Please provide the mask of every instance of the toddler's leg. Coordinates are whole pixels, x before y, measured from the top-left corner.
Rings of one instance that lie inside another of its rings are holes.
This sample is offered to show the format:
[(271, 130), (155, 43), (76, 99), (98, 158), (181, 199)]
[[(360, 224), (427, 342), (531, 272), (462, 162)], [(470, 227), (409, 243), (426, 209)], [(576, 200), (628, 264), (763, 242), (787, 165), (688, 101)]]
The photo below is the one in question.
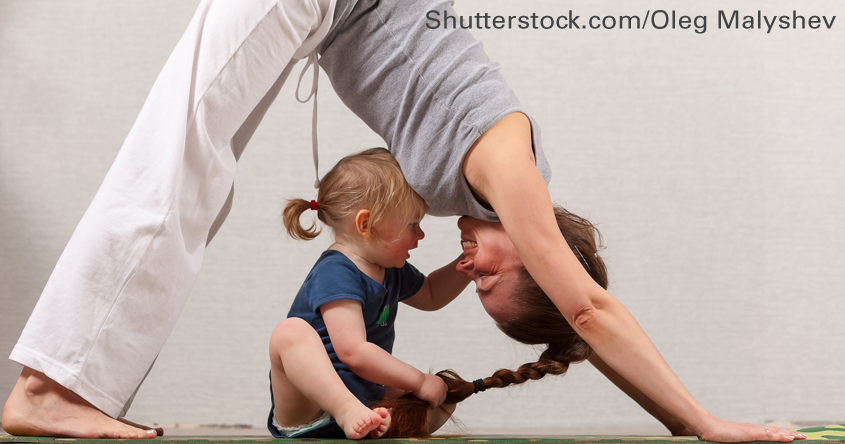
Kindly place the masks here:
[(317, 332), (304, 320), (297, 318), (288, 318), (277, 326), (272, 335), (270, 343), (271, 375), (273, 395), (275, 403), (275, 417), (278, 423), (285, 427), (295, 427), (309, 422), (315, 419), (324, 411), (332, 415), (349, 439), (361, 439), (381, 426), (387, 415), (387, 410), (373, 411), (360, 402), (346, 387), (336, 372)]
[(297, 49), (328, 12), (322, 0), (203, 0), (188, 28), (165, 65), (104, 182), (66, 247), (10, 358), (26, 366), (4, 408), (3, 425), (10, 432), (23, 435), (93, 437), (131, 437), (130, 426), (107, 418), (118, 416), (155, 359), (178, 318), (199, 271), (210, 230), (230, 192), (236, 168), (233, 139), (285, 69)]

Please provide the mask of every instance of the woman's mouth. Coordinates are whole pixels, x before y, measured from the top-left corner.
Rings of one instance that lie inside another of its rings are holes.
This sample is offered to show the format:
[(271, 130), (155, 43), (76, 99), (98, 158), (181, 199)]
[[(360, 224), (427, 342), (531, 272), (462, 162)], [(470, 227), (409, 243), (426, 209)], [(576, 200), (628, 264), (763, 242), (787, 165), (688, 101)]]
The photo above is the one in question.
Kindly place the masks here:
[(465, 253), (468, 251), (477, 247), (477, 243), (473, 241), (463, 240), (462, 239), (461, 244), (462, 248)]

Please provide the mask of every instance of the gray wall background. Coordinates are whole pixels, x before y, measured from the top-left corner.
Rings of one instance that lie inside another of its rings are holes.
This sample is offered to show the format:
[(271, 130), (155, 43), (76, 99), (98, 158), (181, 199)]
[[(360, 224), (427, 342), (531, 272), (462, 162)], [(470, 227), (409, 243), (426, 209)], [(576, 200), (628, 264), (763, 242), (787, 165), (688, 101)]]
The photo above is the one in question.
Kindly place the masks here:
[[(798, 6), (785, 0), (753, 0), (744, 2), (535, 0), (524, 2), (461, 0), (455, 7), (461, 14), (566, 14), (569, 9), (582, 16), (640, 14), (660, 8), (708, 18), (706, 33), (689, 30), (473, 30), (543, 130), (543, 140), (555, 175), (549, 189), (554, 199), (598, 224), (604, 236), (612, 293), (630, 309), (690, 391), (716, 416), (743, 421), (845, 422), (843, 290), (845, 275), (845, 2), (820, 0)], [(0, 354), (8, 355), (63, 248), (106, 173), (158, 73), (192, 15), (197, 0), (91, 1), (1, 0), (0, 5)], [(314, 260), (331, 240), (328, 234), (311, 243), (291, 241), (281, 232), (279, 214), (285, 197), (313, 197), (310, 152), (310, 106), (294, 102), (295, 81), (288, 82), (240, 161), (233, 212), (207, 252), (204, 268), (180, 321), (135, 402), (129, 417), (141, 422), (262, 425), (269, 404), (267, 341)], [(575, 366), (568, 375), (470, 398), (457, 413), (470, 431), (647, 426), (656, 423), (587, 364)], [(538, 352), (510, 341), (496, 330), (470, 289), (440, 313), (420, 314), (409, 308), (401, 311), (395, 355), (422, 369), (454, 368), (469, 379), (535, 359)], [(321, 78), (319, 126), (323, 172), (344, 154), (384, 143), (340, 103), (325, 77)], [(836, 15), (832, 30), (717, 30), (716, 12), (738, 8), (741, 14)], [(455, 218), (427, 218), (422, 224), (428, 235), (411, 260), (429, 273), (460, 253)], [(21, 367), (0, 360), (0, 397), (5, 400)]]

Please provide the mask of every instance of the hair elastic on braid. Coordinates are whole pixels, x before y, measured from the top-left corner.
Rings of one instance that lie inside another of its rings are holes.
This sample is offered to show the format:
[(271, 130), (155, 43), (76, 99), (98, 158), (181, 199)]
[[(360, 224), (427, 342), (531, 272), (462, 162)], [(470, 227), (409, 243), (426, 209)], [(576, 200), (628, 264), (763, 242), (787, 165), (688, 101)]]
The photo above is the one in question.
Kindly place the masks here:
[(485, 391), (486, 389), (483, 379), (477, 379), (473, 381), (474, 386), (474, 390), (473, 393), (476, 393)]
[(313, 200), (311, 200), (310, 203), (310, 209), (316, 211), (319, 209), (319, 204), (317, 201)]

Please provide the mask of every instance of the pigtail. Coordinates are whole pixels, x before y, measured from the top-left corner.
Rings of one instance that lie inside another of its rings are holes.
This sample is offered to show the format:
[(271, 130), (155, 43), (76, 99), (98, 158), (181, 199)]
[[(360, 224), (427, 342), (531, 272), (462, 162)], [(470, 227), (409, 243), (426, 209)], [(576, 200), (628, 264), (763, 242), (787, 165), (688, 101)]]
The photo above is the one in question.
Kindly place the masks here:
[(306, 211), (312, 208), (311, 203), (302, 199), (293, 199), (288, 201), (283, 212), (283, 223), (289, 236), (294, 239), (301, 240), (311, 240), (315, 238), (320, 234), (321, 230), (316, 226), (316, 222), (312, 222), (311, 227), (305, 228), (301, 225), (300, 219), (302, 214)]
[(363, 209), (370, 210), (370, 220), (366, 231), (376, 230), (386, 217), (395, 216), (405, 218), (406, 222), (423, 215), (427, 209), (425, 202), (411, 187), (404, 178), (399, 164), (385, 148), (375, 148), (344, 157), (320, 180), (317, 201), (306, 201), (302, 199), (295, 199), (288, 201), (283, 211), (282, 220), (288, 234), (294, 239), (311, 240), (320, 234), (316, 221), (308, 227), (303, 227), (300, 218), (306, 210), (316, 210), (317, 217), (323, 224), (336, 230), (345, 219)]
[[(590, 348), (584, 341), (576, 344), (549, 344), (549, 348), (543, 352), (537, 361), (521, 365), (517, 370), (501, 369), (494, 372), (492, 376), (483, 379), (483, 391), (492, 388), (502, 388), (516, 384), (521, 384), (529, 380), (538, 380), (548, 375), (562, 375), (568, 370), (571, 363), (583, 361), (589, 357)], [(427, 419), (429, 403), (418, 399), (409, 393), (395, 399), (382, 401), (373, 407), (384, 407), (391, 410), (391, 427), (382, 438), (387, 439), (416, 438), (431, 438), (428, 428)], [(447, 384), (447, 393), (444, 404), (457, 404), (478, 392), (476, 383), (465, 380), (452, 370), (443, 370), (436, 374)]]
[[(516, 384), (521, 384), (529, 380), (539, 380), (549, 374), (554, 375), (562, 375), (568, 370), (571, 363), (583, 361), (589, 356), (590, 348), (583, 342), (575, 346), (563, 346), (560, 350), (557, 345), (552, 345), (541, 355), (538, 361), (524, 364), (514, 371), (507, 369), (501, 369), (497, 371), (490, 377), (483, 379), (486, 388), (501, 388)], [(469, 383), (470, 388), (474, 385)]]

